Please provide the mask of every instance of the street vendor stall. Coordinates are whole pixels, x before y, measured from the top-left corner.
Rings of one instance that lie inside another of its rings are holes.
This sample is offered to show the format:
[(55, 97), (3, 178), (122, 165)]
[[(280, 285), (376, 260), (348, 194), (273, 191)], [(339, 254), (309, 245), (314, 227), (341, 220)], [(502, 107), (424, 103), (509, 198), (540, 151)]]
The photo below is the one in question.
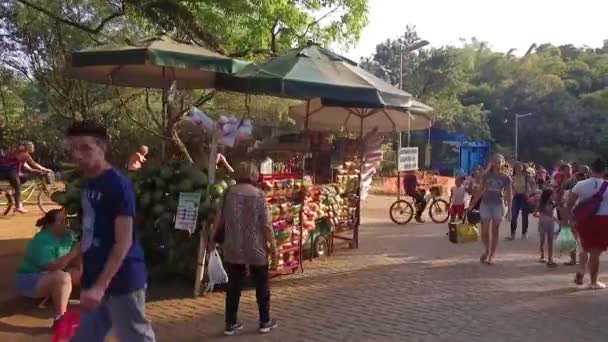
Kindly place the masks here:
[[(353, 133), (350, 137), (357, 141), (356, 156), (346, 170), (355, 171), (354, 174), (340, 176), (342, 182), (357, 180), (357, 185), (352, 193), (346, 194), (343, 203), (357, 204), (346, 210), (339, 209), (332, 213), (335, 221), (338, 217), (343, 219), (338, 225), (334, 225), (331, 241), (343, 236), (336, 234), (336, 226), (343, 226), (348, 231), (352, 231), (352, 237), (344, 238), (350, 246), (356, 248), (358, 244), (358, 228), (360, 220), (360, 199), (366, 196), (371, 182), (371, 178), (379, 166), (381, 153), (377, 134), (426, 128), (430, 127), (430, 121), (426, 116), (413, 115), (408, 112), (413, 100), (412, 96), (363, 70), (355, 62), (310, 42), (305, 46), (294, 49), (282, 56), (274, 58), (260, 65), (252, 65), (233, 75), (224, 75), (218, 78), (217, 86), (221, 89), (246, 93), (301, 99), (307, 101), (300, 106), (292, 108), (290, 116), (300, 123), (306, 134), (315, 130)], [(324, 173), (320, 172), (309, 176), (318, 185), (318, 181), (328, 184), (335, 184), (331, 172)], [(314, 166), (321, 161), (328, 161), (328, 156), (320, 151), (310, 151), (312, 156), (305, 165), (311, 162)], [(363, 135), (372, 132), (374, 144), (365, 145)], [(333, 194), (328, 193), (326, 197), (336, 198)]]

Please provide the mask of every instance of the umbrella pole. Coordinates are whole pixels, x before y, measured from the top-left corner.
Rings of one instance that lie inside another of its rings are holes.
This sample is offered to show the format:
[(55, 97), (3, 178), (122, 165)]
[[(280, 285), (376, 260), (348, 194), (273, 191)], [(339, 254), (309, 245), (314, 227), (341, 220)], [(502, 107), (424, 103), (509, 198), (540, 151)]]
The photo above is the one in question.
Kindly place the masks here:
[(410, 147), (411, 137), (411, 114), (409, 110), (408, 109), (407, 115), (408, 113), (408, 135), (407, 139), (408, 147)]
[(362, 177), (361, 172), (363, 169), (364, 164), (364, 160), (365, 146), (363, 138), (363, 122), (364, 118), (362, 117), (360, 121), (360, 158), (361, 164), (358, 176), (359, 186), (359, 193), (357, 199), (357, 203), (356, 216), (357, 220), (354, 229), (353, 233), (354, 243), (354, 248), (358, 248), (359, 236), (359, 228), (361, 220), (361, 195)]
[[(203, 229), (201, 229), (199, 241), (196, 269), (196, 274), (194, 288), (194, 296), (196, 297), (200, 295), (201, 283), (204, 275), (207, 252), (207, 245), (206, 241), (208, 237), (208, 233), (211, 228), (214, 228), (210, 222), (208, 222), (203, 225)], [(208, 168), (208, 181), (205, 199), (209, 205), (210, 199), (209, 195), (211, 187), (215, 180), (215, 176), (217, 156), (217, 147), (218, 143), (217, 138), (217, 134), (212, 134), (212, 141), (210, 145)]]
[(401, 182), (400, 178), (399, 161), (399, 152), (401, 148), (401, 133), (400, 131), (396, 134), (398, 134), (398, 145), (396, 150), (396, 154), (397, 174), (397, 194), (398, 200), (401, 200)]

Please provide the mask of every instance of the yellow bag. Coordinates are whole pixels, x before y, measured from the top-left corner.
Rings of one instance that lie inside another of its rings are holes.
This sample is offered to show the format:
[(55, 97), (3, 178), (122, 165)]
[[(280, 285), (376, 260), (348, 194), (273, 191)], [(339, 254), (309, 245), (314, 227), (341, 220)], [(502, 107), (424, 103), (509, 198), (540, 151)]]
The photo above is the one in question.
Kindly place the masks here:
[(477, 226), (472, 224), (466, 223), (461, 223), (456, 225), (457, 239), (458, 243), (474, 242), (478, 241), (479, 237)]

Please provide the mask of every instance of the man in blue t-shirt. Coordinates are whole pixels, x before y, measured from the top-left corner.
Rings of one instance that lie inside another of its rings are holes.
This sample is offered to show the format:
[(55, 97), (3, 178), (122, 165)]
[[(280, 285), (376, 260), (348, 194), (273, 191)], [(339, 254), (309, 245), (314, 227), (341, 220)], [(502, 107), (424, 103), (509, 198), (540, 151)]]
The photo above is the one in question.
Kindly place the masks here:
[(81, 305), (84, 309), (78, 330), (72, 340), (88, 342), (104, 341), (111, 328), (121, 341), (155, 341), (155, 335), (149, 322), (145, 317), (145, 297), (147, 274), (143, 251), (134, 228), (136, 212), (135, 197), (131, 181), (115, 169), (106, 160), (105, 155), (109, 140), (105, 128), (94, 121), (75, 122), (67, 131), (67, 142), (73, 160), (88, 181), (84, 188), (82, 199), (82, 237), (80, 245), (83, 263)]

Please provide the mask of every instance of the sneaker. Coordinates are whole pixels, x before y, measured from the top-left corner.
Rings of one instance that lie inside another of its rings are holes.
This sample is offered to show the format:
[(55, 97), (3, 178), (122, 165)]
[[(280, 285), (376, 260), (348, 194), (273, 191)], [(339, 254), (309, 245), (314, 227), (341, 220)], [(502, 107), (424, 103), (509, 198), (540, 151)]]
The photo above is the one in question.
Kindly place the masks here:
[(277, 323), (276, 320), (272, 319), (265, 323), (260, 323), (259, 332), (260, 333), (262, 334), (269, 333), (269, 332), (277, 327)]
[(23, 206), (19, 206), (14, 208), (14, 212), (22, 214), (27, 213), (27, 211)]
[(506, 241), (513, 241), (515, 240), (515, 236), (511, 235), (511, 236), (505, 238)]
[(421, 217), (415, 217), (415, 220), (419, 223), (425, 223), (425, 219), (424, 221)]
[(240, 322), (235, 322), (237, 323), (229, 324), (227, 323), (224, 331), (224, 335), (227, 336), (232, 336), (236, 334), (239, 330), (243, 329), (244, 325)]
[(525, 234), (523, 234), (521, 238), (523, 240), (527, 240), (527, 235)]

